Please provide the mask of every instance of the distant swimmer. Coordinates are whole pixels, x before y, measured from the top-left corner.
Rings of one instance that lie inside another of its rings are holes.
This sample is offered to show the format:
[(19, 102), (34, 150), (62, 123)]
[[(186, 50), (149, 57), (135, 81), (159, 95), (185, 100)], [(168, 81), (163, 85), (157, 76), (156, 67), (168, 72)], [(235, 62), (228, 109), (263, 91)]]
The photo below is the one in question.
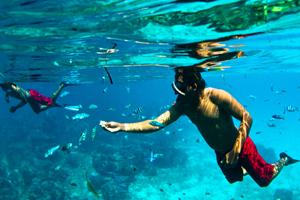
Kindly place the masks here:
[(63, 83), (61, 83), (58, 88), (52, 95), (51, 97), (47, 97), (41, 94), (37, 91), (32, 89), (26, 90), (20, 87), (16, 84), (11, 82), (7, 82), (0, 84), (0, 86), (5, 93), (5, 99), (8, 104), (10, 100), (9, 98), (12, 97), (20, 100), (20, 103), (15, 106), (11, 106), (9, 110), (9, 111), (13, 113), (14, 112), (21, 107), (27, 104), (27, 103), (31, 106), (32, 110), (36, 113), (39, 113), (53, 107), (62, 107), (62, 106), (55, 102), (57, 98), (64, 87), (69, 84)]
[[(248, 135), (252, 124), (252, 118), (247, 110), (230, 94), (223, 90), (212, 88), (207, 88), (205, 81), (201, 76), (198, 68), (192, 67), (181, 67), (175, 69), (175, 79), (172, 85), (177, 97), (175, 104), (155, 119), (132, 123), (124, 123), (100, 121), (100, 126), (113, 133), (121, 131), (139, 133), (148, 133), (160, 130), (170, 124), (177, 120), (180, 116), (185, 115), (195, 124), (207, 143), (215, 152), (218, 164), (227, 180), (231, 183), (242, 181), (244, 175), (249, 174), (259, 186), (264, 187), (268, 186), (275, 177), (279, 174), (283, 167), (300, 161), (292, 158), (285, 153), (281, 153), (278, 161), (272, 164), (267, 163), (258, 152), (254, 143)], [(240, 121), (239, 127), (235, 127), (233, 117)]]

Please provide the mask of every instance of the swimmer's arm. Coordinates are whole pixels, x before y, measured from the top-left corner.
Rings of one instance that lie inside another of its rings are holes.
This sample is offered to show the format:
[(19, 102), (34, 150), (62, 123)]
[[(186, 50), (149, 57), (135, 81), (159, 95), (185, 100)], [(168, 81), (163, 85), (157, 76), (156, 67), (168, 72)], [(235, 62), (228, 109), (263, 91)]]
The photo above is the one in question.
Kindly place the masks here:
[(177, 120), (180, 116), (182, 114), (179, 114), (177, 107), (174, 105), (167, 111), (163, 113), (155, 119), (153, 120), (147, 120), (139, 122), (132, 123), (128, 123), (108, 122), (100, 122), (100, 125), (105, 129), (111, 132), (116, 132), (120, 131), (138, 133), (149, 133), (157, 131), (166, 126)]
[(241, 121), (241, 122), (240, 126), (238, 130), (238, 134), (234, 143), (231, 151), (227, 153), (226, 152), (225, 158), (220, 162), (223, 164), (229, 166), (235, 166), (237, 163), (239, 158), (239, 154), (240, 154), (245, 141), (249, 134), (250, 129), (252, 124), (252, 119), (248, 111), (235, 99), (228, 93), (222, 90), (211, 89), (211, 100), (220, 107), (218, 108), (224, 110), (237, 119)]
[(26, 101), (20, 101), (20, 103), (15, 106), (13, 106), (10, 108), (10, 112), (14, 112), (18, 109), (22, 107), (26, 104)]
[(221, 90), (213, 89), (211, 94), (212, 94), (213, 101), (217, 103), (220, 107), (230, 113), (234, 118), (238, 119), (241, 123), (239, 128), (239, 132), (243, 139), (244, 141), (249, 134), (252, 123), (252, 118), (249, 112), (233, 97), (227, 92), (223, 90)]
[(6, 92), (5, 95), (5, 100), (8, 104), (10, 100), (9, 99), (10, 96), (8, 92)]
[(249, 134), (251, 126), (252, 126), (252, 118), (248, 111), (234, 98), (228, 93), (227, 92), (222, 90), (212, 89), (211, 95), (212, 101), (219, 105), (220, 107), (230, 113), (230, 114), (241, 122), (238, 131), (238, 136), (236, 140), (237, 145), (239, 145), (243, 146), (244, 143)]
[(7, 91), (9, 90), (5, 90), (5, 99), (7, 103), (9, 103), (10, 97), (13, 96), (13, 92), (11, 90)]

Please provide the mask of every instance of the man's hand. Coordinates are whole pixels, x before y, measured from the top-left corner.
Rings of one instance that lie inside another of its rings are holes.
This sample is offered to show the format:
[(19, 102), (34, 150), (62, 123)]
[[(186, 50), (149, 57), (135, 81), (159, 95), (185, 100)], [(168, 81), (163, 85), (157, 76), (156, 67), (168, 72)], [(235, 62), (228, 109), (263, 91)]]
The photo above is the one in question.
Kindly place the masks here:
[(10, 107), (9, 111), (12, 113), (14, 113), (15, 112), (17, 108), (15, 106), (11, 106), (13, 107)]
[(236, 142), (234, 145), (233, 149), (225, 155), (225, 158), (221, 161), (221, 165), (222, 164), (228, 167), (228, 168), (235, 167), (236, 164), (238, 163), (239, 155), (241, 151), (241, 142), (238, 138)]
[(116, 132), (124, 130), (124, 125), (120, 123), (116, 122), (110, 122), (100, 121), (99, 125), (103, 128), (113, 133), (117, 133)]

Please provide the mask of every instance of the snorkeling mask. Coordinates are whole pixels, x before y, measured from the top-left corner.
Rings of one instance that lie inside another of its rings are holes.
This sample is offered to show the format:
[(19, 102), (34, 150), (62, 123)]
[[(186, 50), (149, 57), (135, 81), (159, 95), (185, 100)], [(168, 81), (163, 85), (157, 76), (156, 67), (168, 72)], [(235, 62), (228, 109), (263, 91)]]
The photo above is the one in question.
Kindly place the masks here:
[(192, 86), (192, 88), (195, 83), (197, 84), (197, 90), (202, 89), (205, 87), (205, 82), (202, 78), (201, 75), (197, 69), (191, 68), (177, 68), (175, 72), (175, 81), (172, 82), (172, 87), (176, 95), (186, 96), (188, 86)]

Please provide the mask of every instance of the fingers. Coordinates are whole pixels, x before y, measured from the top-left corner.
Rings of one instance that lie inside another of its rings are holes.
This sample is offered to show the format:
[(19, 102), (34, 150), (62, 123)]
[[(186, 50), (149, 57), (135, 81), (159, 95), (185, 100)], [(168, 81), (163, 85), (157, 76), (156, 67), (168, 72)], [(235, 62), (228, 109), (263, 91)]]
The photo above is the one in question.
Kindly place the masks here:
[(100, 121), (99, 124), (102, 128), (110, 132), (114, 133), (119, 131), (120, 129), (115, 122), (112, 122)]
[(238, 154), (237, 154), (233, 152), (230, 152), (226, 154), (223, 160), (220, 161), (221, 164), (227, 166), (227, 167), (231, 167), (236, 165), (238, 160)]
[(230, 153), (228, 156), (226, 161), (228, 162), (226, 163), (230, 165), (233, 164), (234, 158), (234, 153)]
[(109, 128), (113, 127), (112, 122), (100, 121), (99, 124), (102, 128)]
[(99, 124), (101, 127), (105, 127), (107, 123), (106, 121), (102, 121), (102, 119), (99, 123)]

